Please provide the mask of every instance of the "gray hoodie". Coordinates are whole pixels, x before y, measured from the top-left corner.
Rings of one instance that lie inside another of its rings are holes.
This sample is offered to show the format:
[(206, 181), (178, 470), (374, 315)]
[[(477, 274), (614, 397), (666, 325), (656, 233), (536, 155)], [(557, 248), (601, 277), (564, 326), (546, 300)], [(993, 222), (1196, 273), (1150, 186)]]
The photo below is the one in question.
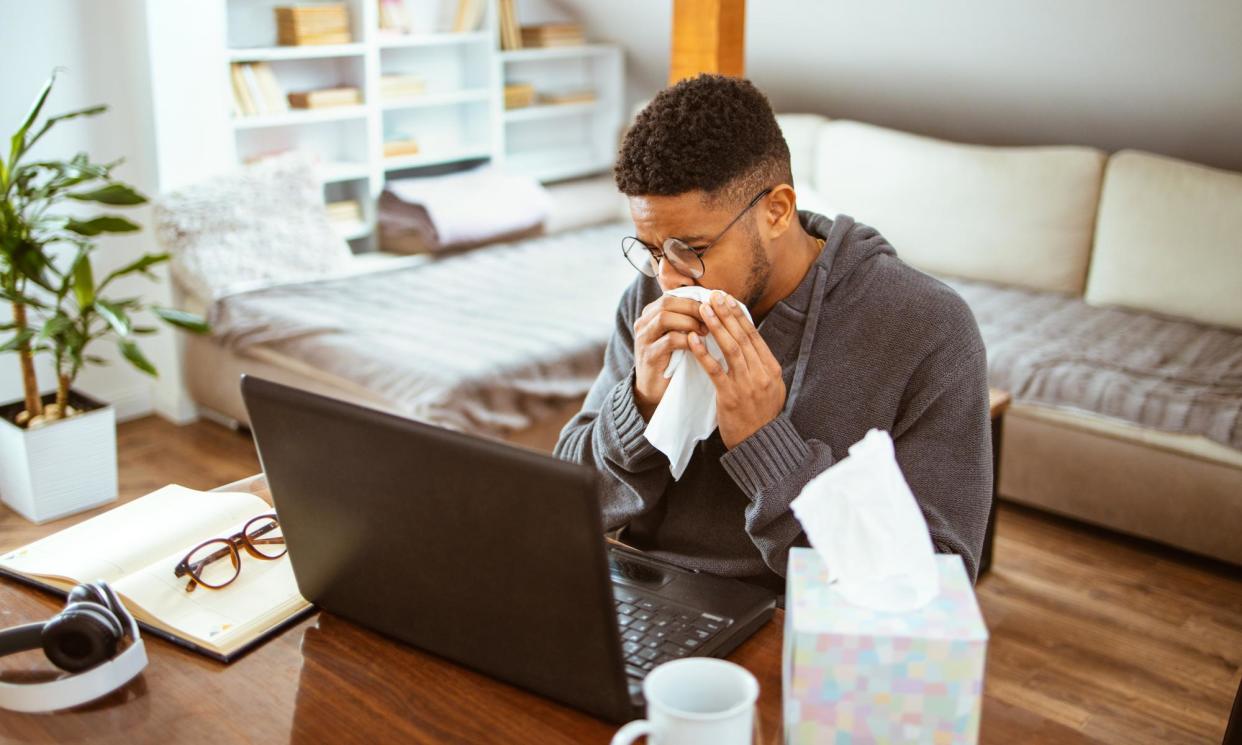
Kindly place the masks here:
[(834, 220), (804, 210), (798, 216), (806, 231), (827, 241), (820, 255), (795, 290), (772, 309), (757, 328), (782, 367), (788, 397), (781, 415), (729, 451), (717, 432), (700, 443), (680, 481), (671, 479), (667, 458), (644, 438), (645, 423), (634, 401), (633, 325), (643, 308), (662, 294), (656, 280), (640, 275), (623, 294), (601, 372), (580, 411), (562, 430), (555, 452), (561, 458), (594, 466), (602, 473), (601, 502), (606, 529), (624, 528), (621, 540), (680, 566), (745, 579), (782, 592), (789, 547), (809, 545), (789, 505), (810, 479), (827, 469), (872, 427), (891, 432), (899, 464), (922, 509), (937, 551), (962, 555), (971, 577), (975, 577), (990, 506), (992, 479), (986, 352), (971, 310), (951, 288), (903, 263), (888, 242), (874, 229), (840, 215)]

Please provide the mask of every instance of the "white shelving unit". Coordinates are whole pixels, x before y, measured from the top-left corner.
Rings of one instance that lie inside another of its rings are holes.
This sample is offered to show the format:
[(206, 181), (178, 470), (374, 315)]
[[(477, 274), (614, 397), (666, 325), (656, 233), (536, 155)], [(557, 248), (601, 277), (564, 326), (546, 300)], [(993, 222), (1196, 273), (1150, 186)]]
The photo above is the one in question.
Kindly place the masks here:
[[(223, 40), (218, 57), (222, 84), (231, 101), (231, 63), (268, 62), (284, 92), (350, 85), (361, 89), (362, 103), (357, 105), (228, 118), (233, 161), (244, 162), (293, 148), (317, 155), (327, 200), (358, 199), (363, 207), (363, 221), (339, 229), (357, 253), (375, 250), (375, 203), (387, 179), (486, 161), (550, 182), (595, 173), (611, 167), (622, 123), (623, 71), (620, 48), (609, 44), (503, 51), (499, 50), (497, 3), (490, 2), (478, 31), (459, 33), (435, 29), (426, 0), (405, 0), (418, 32), (398, 36), (378, 29), (378, 0), (342, 0), (349, 8), (353, 43), (277, 47), (274, 8), (290, 0), (215, 0), (223, 8)], [(518, 80), (532, 83), (537, 91), (594, 90), (595, 100), (504, 111), (504, 82)], [(426, 90), (418, 96), (386, 101), (380, 95), (381, 75), (410, 74), (422, 76)], [(406, 136), (418, 141), (420, 153), (385, 159), (383, 141)]]

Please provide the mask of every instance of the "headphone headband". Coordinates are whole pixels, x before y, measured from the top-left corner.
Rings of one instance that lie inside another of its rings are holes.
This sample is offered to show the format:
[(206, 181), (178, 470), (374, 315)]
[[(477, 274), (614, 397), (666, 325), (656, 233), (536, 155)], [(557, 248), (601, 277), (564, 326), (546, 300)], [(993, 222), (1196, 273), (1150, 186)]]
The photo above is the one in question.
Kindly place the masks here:
[[(144, 669), (148, 661), (137, 623), (116, 594), (104, 581), (76, 586), (70, 593), (70, 601), (64, 610), (48, 622), (23, 625), (0, 632), (0, 656), (44, 647), (44, 631), (64, 617), (75, 615), (88, 615), (117, 637), (116, 642), (125, 636), (131, 637), (129, 646), (118, 655), (82, 672), (47, 682), (30, 684), (0, 683), (0, 708), (23, 712), (42, 712), (68, 708), (92, 701), (124, 686)], [(99, 601), (77, 597), (85, 593), (96, 596)]]

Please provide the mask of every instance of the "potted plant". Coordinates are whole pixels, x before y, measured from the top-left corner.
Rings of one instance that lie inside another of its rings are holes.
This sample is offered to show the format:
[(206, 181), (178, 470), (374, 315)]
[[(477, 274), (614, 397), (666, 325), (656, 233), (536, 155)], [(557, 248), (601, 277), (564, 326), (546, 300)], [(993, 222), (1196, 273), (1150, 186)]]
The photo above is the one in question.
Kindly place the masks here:
[[(139, 273), (155, 280), (151, 268), (169, 259), (168, 254), (148, 254), (97, 279), (91, 258), (98, 235), (139, 231), (139, 225), (113, 213), (84, 218), (58, 214), (55, 209), (70, 203), (91, 203), (116, 207), (140, 205), (147, 201), (136, 189), (111, 177), (120, 161), (99, 165), (82, 152), (67, 160), (28, 161), (28, 152), (51, 128), (66, 120), (103, 113), (105, 105), (44, 118), (35, 128), (56, 78), (53, 72), (18, 130), (12, 135), (7, 159), (0, 150), (0, 300), (12, 306), (12, 322), (0, 325), (0, 351), (17, 354), (24, 394), (21, 400), (0, 406), (0, 499), (33, 522), (43, 522), (113, 500), (117, 497), (115, 417), (112, 407), (93, 400), (71, 388), (84, 365), (107, 363), (87, 350), (94, 342), (107, 338), (115, 340), (124, 359), (146, 374), (157, 376), (157, 371), (135, 342), (136, 337), (157, 332), (154, 327), (135, 325), (133, 317), (146, 309), (167, 323), (198, 333), (209, 330), (201, 317), (173, 309), (149, 305), (138, 297), (113, 298), (108, 292), (117, 279)], [(33, 359), (39, 354), (51, 356), (56, 377), (55, 391), (41, 396)]]

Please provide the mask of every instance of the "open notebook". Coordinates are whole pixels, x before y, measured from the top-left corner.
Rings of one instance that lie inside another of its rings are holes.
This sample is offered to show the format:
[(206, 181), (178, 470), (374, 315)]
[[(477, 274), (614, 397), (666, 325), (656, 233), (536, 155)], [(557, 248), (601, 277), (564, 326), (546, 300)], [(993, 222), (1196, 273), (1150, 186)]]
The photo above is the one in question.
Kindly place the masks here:
[(203, 587), (186, 592), (187, 579), (175, 577), (174, 569), (190, 549), (207, 540), (234, 535), (251, 517), (272, 512), (272, 508), (257, 495), (241, 492), (200, 492), (172, 484), (30, 544), (0, 556), (0, 571), (17, 579), (65, 593), (77, 583), (104, 579), (115, 589), (145, 630), (227, 663), (281, 627), (310, 611), (312, 607), (299, 593), (287, 555), (273, 561), (258, 560), (241, 551), (241, 572), (235, 581), (217, 591)]

